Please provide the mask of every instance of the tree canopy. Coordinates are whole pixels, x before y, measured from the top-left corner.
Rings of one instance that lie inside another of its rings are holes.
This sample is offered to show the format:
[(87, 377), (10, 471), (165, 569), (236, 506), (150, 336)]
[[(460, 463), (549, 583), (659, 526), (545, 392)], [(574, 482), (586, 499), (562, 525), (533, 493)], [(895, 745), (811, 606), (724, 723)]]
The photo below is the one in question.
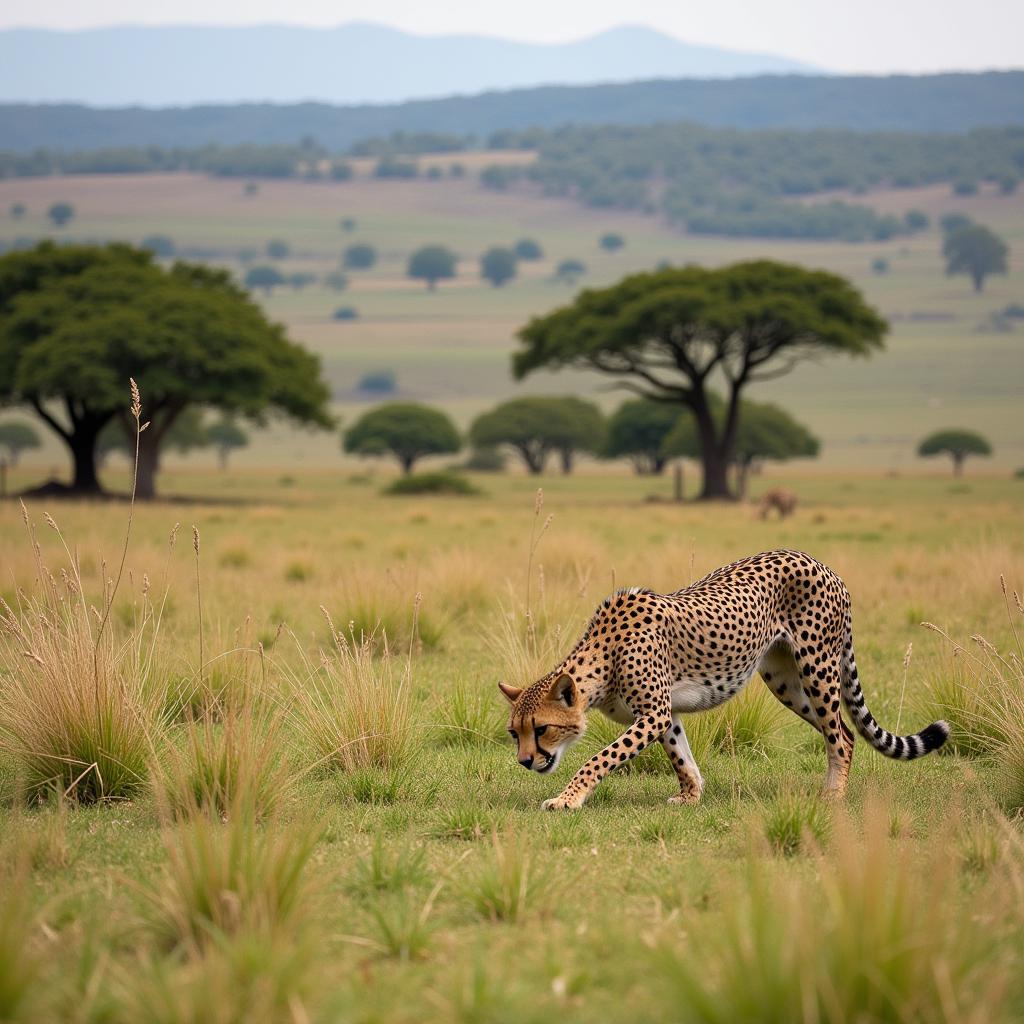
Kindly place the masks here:
[(75, 210), (73, 206), (68, 202), (60, 201), (52, 204), (49, 208), (47, 214), (49, 218), (55, 226), (59, 228), (64, 226), (74, 218)]
[(983, 225), (968, 223), (955, 228), (946, 235), (943, 245), (943, 254), (946, 260), (946, 271), (948, 275), (966, 274), (971, 277), (976, 292), (983, 291), (985, 278), (993, 274), (1005, 274), (1007, 270), (1008, 247), (1000, 237)]
[(357, 243), (346, 248), (343, 254), (343, 263), (346, 268), (353, 269), (370, 269), (376, 264), (378, 256), (375, 247), (366, 243)]
[(15, 420), (0, 423), (0, 449), (6, 449), (10, 465), (16, 465), (22, 452), (38, 448), (42, 445), (38, 434), (29, 424)]
[(520, 240), (515, 244), (514, 249), (515, 256), (520, 260), (527, 261), (533, 261), (542, 259), (544, 254), (542, 248), (536, 240), (529, 238), (525, 238)]
[(412, 278), (424, 280), (430, 290), (435, 289), (438, 280), (455, 278), (457, 259), (455, 253), (446, 247), (437, 245), (430, 245), (421, 248), (412, 254), (408, 262), (407, 275)]
[(500, 247), (492, 247), (483, 254), (480, 259), (480, 269), (481, 277), (489, 282), (495, 287), (499, 287), (515, 277), (517, 272), (517, 259), (515, 254), (511, 249)]
[(390, 453), (398, 460), (405, 474), (410, 473), (416, 461), (428, 455), (456, 453), (462, 445), (457, 429), (448, 416), (440, 411), (417, 403), (395, 402), (378, 406), (360, 417), (343, 435), (343, 450), (352, 454), (376, 456)]
[(269, 322), (258, 305), (221, 270), (180, 262), (167, 269), (155, 264), (150, 253), (123, 245), (58, 247), (47, 243), (0, 258), (0, 403), (30, 405), (67, 445), (75, 461), (74, 490), (99, 492), (94, 453), (97, 435), (108, 421), (125, 410), (127, 379), (134, 376), (143, 392), (144, 416), (151, 424), (140, 436), (139, 495), (153, 496), (161, 442), (181, 414), (192, 405), (210, 406), (262, 423), (270, 412), (306, 424), (329, 427), (328, 390), (320, 377), (319, 359), (288, 339), (282, 326)]
[(668, 458), (663, 449), (665, 440), (681, 415), (679, 408), (673, 404), (642, 399), (624, 401), (608, 420), (607, 438), (604, 453), (609, 458), (627, 457), (631, 459), (637, 472), (641, 474), (661, 474)]
[[(617, 378), (621, 386), (643, 397), (693, 410), (699, 437), (704, 475), (702, 497), (721, 498), (730, 496), (726, 470), (734, 459), (741, 398), (747, 385), (779, 377), (803, 360), (829, 354), (868, 356), (882, 347), (887, 325), (850, 282), (834, 274), (761, 259), (713, 269), (699, 267), (671, 268), (633, 275), (608, 288), (584, 290), (571, 304), (530, 322), (519, 332), (521, 347), (513, 356), (513, 372), (519, 380), (535, 370), (568, 367), (591, 369)], [(712, 415), (709, 380), (724, 379), (726, 412), (719, 424)]]
[(950, 428), (933, 433), (921, 441), (918, 447), (918, 456), (929, 457), (941, 454), (947, 454), (952, 458), (954, 476), (962, 475), (964, 460), (971, 455), (987, 456), (992, 454), (992, 448), (988, 440), (978, 433), (963, 428)]
[(270, 265), (257, 265), (248, 270), (245, 277), (245, 286), (250, 289), (263, 289), (268, 296), (273, 288), (284, 284), (285, 280), (284, 275), (276, 268)]
[(493, 448), (506, 445), (518, 452), (531, 475), (542, 473), (549, 456), (556, 452), (560, 455), (563, 471), (569, 473), (572, 468), (574, 454), (578, 451), (600, 452), (603, 448), (605, 424), (599, 409), (592, 403), (573, 397), (537, 397), (512, 399), (479, 416), (470, 427), (470, 439), (475, 448)]

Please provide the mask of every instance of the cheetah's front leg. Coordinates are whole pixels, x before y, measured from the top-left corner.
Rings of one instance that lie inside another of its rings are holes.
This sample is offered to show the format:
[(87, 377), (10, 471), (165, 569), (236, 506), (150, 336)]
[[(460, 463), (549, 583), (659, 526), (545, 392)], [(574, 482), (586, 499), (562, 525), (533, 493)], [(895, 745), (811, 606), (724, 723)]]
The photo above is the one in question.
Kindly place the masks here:
[(633, 758), (649, 745), (663, 736), (672, 724), (668, 709), (661, 713), (646, 714), (640, 717), (615, 741), (588, 760), (576, 774), (558, 797), (544, 801), (541, 807), (546, 810), (570, 810), (580, 808), (593, 790), (610, 771)]
[(671, 728), (665, 732), (660, 741), (668, 756), (676, 773), (680, 787), (680, 793), (667, 801), (671, 804), (695, 804), (700, 801), (703, 787), (703, 779), (689, 746), (681, 715), (674, 712), (671, 719)]

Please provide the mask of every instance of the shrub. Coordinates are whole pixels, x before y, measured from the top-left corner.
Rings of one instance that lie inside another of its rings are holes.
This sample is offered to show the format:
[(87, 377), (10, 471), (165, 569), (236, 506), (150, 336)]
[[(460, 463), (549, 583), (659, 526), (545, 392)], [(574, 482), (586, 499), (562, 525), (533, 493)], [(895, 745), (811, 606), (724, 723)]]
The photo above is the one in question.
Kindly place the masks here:
[[(0, 662), (8, 675), (0, 692), (0, 748), (12, 756), (30, 792), (38, 795), (53, 787), (82, 802), (132, 797), (146, 782), (152, 750), (160, 732), (166, 685), (154, 653), (158, 627), (158, 614), (145, 594), (141, 609), (135, 609), (125, 635), (118, 636), (112, 623), (96, 621), (75, 560), (56, 579), (41, 561), (34, 531), (22, 506), (34, 554), (38, 593), (21, 599), (16, 610), (0, 598)], [(99, 604), (108, 618), (115, 593), (108, 589)], [(55, 523), (47, 515), (47, 521), (65, 543)]]
[(303, 675), (293, 678), (291, 697), (294, 720), (298, 731), (309, 739), (317, 755), (317, 764), (349, 771), (372, 769), (400, 769), (413, 753), (413, 732), (411, 678), (411, 659), (393, 654), (386, 634), (373, 627), (369, 633), (359, 634), (352, 623), (347, 636), (337, 631), (324, 611), (332, 636), (332, 650), (322, 653), (317, 667), (305, 662)]
[(879, 275), (883, 275), (888, 273), (890, 269), (890, 265), (888, 260), (880, 257), (872, 261), (871, 268), (874, 273)]
[(336, 308), (331, 317), (336, 321), (353, 321), (359, 318), (358, 312), (354, 307), (348, 306), (345, 306)]
[(396, 495), (446, 494), (463, 496), (481, 494), (478, 488), (459, 474), (445, 471), (438, 471), (404, 476), (394, 481), (383, 490), (385, 494)]
[(323, 283), (326, 288), (335, 291), (343, 291), (348, 287), (349, 281), (347, 275), (340, 271), (334, 271), (325, 275), (323, 279)]
[(507, 458), (499, 447), (477, 446), (472, 449), (468, 458), (463, 465), (464, 469), (475, 472), (503, 472), (506, 467)]
[(255, 820), (261, 820), (275, 809), (287, 787), (288, 779), (281, 751), (281, 714), (254, 701), (249, 706), (230, 711), (217, 722), (209, 714), (200, 721), (189, 721), (183, 726), (177, 743), (170, 746), (160, 788), (162, 801), (172, 816), (186, 816), (199, 812), (223, 819), (241, 808)]
[(601, 248), (609, 252), (614, 252), (624, 247), (625, 241), (621, 235), (616, 233), (607, 233), (600, 237), (599, 243)]
[(359, 380), (356, 388), (360, 391), (375, 394), (388, 394), (394, 391), (396, 387), (396, 373), (392, 370), (380, 370), (364, 374)]

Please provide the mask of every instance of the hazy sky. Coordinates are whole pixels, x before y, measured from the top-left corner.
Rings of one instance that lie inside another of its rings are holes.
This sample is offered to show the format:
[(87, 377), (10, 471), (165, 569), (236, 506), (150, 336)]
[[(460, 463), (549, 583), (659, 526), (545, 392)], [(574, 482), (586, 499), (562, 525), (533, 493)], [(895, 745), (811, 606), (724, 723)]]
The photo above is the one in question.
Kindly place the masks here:
[(565, 41), (623, 23), (650, 25), (686, 41), (793, 57), (834, 71), (922, 71), (1017, 67), (1024, 65), (1024, 2), (1020, 0), (799, 0), (705, 0), (519, 0), (511, 4), (476, 0), (351, 0), (337, 4), (323, 0), (176, 0), (172, 4), (133, 0), (5, 0), (0, 7), (0, 27), (84, 28), (118, 24), (233, 24), (276, 23), (335, 25), (354, 20), (373, 21), (424, 34), (478, 33), (532, 41)]

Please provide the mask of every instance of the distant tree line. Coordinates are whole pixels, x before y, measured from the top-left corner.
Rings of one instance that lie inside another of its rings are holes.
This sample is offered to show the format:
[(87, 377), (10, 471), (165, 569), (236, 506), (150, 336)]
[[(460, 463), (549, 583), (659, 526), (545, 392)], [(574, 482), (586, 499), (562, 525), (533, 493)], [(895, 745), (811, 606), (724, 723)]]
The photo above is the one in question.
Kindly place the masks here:
[(872, 133), (844, 131), (743, 131), (686, 124), (663, 124), (650, 126), (572, 126), (553, 131), (501, 132), (489, 141), (495, 147), (537, 150), (535, 164), (493, 165), (482, 171), (481, 182), (500, 191), (524, 180), (550, 196), (570, 197), (590, 207), (638, 210), (661, 216), (695, 233), (769, 237), (836, 238), (852, 241), (882, 240), (926, 228), (929, 220), (917, 210), (903, 218), (881, 215), (867, 207), (843, 201), (809, 205), (794, 199), (842, 191), (861, 193), (877, 187), (911, 188), (929, 184), (994, 182), (1002, 192), (1013, 193), (1024, 170), (1024, 128), (979, 129), (963, 135)]

